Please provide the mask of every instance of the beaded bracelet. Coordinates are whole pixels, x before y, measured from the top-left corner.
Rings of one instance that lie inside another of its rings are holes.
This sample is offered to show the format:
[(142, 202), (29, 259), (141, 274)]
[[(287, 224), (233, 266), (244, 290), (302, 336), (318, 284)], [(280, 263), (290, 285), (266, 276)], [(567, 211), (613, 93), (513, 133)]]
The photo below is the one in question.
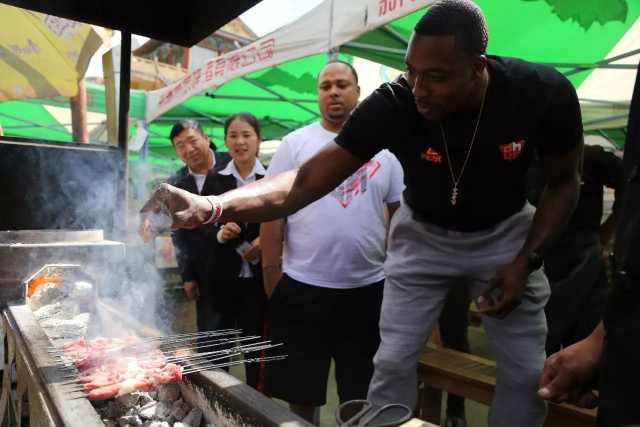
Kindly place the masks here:
[(213, 223), (219, 220), (222, 214), (223, 209), (223, 205), (221, 199), (216, 196), (208, 196), (204, 197), (211, 203), (212, 210), (211, 216), (202, 224), (208, 224)]

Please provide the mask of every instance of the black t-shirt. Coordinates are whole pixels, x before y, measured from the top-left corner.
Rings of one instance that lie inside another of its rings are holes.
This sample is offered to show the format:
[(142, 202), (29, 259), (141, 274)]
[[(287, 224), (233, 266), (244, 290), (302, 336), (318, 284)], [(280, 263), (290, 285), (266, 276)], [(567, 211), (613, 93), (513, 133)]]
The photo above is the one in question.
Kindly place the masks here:
[[(357, 107), (336, 139), (337, 143), (365, 161), (386, 147), (397, 156), (404, 169), (406, 189), (404, 195), (405, 200), (416, 213), (417, 219), (458, 231), (473, 231), (490, 228), (520, 210), (525, 202), (525, 176), (535, 148), (543, 156), (565, 153), (574, 148), (582, 138), (581, 116), (576, 92), (568, 80), (552, 68), (529, 63), (518, 59), (490, 56), (488, 63), (490, 82), (475, 142), (467, 166), (458, 185), (459, 193), (455, 207), (450, 203), (453, 184), (448, 165), (439, 121), (427, 121), (417, 111), (411, 90), (405, 80), (384, 84)], [(478, 112), (452, 114), (443, 124), (454, 173), (458, 176), (473, 134)]]

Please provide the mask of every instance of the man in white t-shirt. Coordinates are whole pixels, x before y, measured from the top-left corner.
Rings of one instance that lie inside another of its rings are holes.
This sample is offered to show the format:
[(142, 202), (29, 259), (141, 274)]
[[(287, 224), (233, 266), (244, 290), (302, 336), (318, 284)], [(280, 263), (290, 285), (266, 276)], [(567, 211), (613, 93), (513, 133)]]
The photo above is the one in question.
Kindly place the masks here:
[[(331, 359), (335, 362), (336, 379), (340, 401), (366, 398), (368, 386), (373, 372), (373, 357), (379, 344), (378, 326), (384, 279), (383, 263), (385, 259), (387, 226), (385, 207), (391, 215), (399, 206), (404, 185), (401, 166), (395, 156), (386, 150), (380, 152), (328, 195), (286, 218), (263, 224), (261, 230), (265, 291), (270, 297), (270, 338), (275, 342), (283, 342), (287, 360), (265, 366), (265, 393), (289, 402), (292, 411), (317, 424), (319, 409), (326, 401), (326, 387)], [(267, 175), (274, 175), (300, 166), (334, 139), (357, 104), (359, 89), (355, 70), (348, 63), (330, 62), (321, 72), (318, 78), (319, 105), (322, 116), (321, 121), (295, 131), (284, 138), (270, 164)]]

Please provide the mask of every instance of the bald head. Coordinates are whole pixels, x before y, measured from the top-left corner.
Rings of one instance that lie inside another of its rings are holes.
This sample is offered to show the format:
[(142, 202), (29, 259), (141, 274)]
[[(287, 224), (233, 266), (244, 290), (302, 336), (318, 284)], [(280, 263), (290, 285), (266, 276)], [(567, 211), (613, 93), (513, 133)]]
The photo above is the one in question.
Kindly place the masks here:
[(322, 116), (322, 123), (324, 127), (335, 132), (339, 131), (357, 104), (360, 93), (360, 91), (357, 81), (357, 74), (351, 65), (346, 63), (336, 61), (328, 63), (322, 70), (318, 77), (318, 96), (319, 106)]

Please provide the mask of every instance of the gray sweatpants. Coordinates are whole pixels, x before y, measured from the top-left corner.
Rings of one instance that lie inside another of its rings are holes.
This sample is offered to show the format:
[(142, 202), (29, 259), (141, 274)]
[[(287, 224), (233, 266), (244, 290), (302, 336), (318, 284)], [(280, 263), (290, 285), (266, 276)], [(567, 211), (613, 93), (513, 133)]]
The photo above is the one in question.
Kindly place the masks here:
[[(375, 372), (370, 385), (368, 399), (375, 404), (402, 403), (414, 408), (417, 398), (417, 363), (425, 343), (437, 321), (450, 286), (461, 281), (468, 283), (470, 296), (475, 299), (488, 287), (488, 281), (500, 267), (510, 262), (521, 248), (527, 235), (535, 209), (527, 204), (521, 211), (489, 230), (469, 233), (456, 232), (414, 220), (410, 209), (404, 203), (393, 217), (390, 232), (388, 253), (385, 266), (386, 278), (380, 323), (381, 343), (374, 359)], [(483, 316), (483, 324), (497, 359), (497, 380), (495, 397), (489, 415), (489, 422), (492, 427), (524, 427), (543, 426), (547, 406), (536, 394), (545, 358), (546, 318), (543, 310), (550, 293), (550, 286), (541, 268), (529, 276), (527, 286), (520, 305), (503, 320)]]

